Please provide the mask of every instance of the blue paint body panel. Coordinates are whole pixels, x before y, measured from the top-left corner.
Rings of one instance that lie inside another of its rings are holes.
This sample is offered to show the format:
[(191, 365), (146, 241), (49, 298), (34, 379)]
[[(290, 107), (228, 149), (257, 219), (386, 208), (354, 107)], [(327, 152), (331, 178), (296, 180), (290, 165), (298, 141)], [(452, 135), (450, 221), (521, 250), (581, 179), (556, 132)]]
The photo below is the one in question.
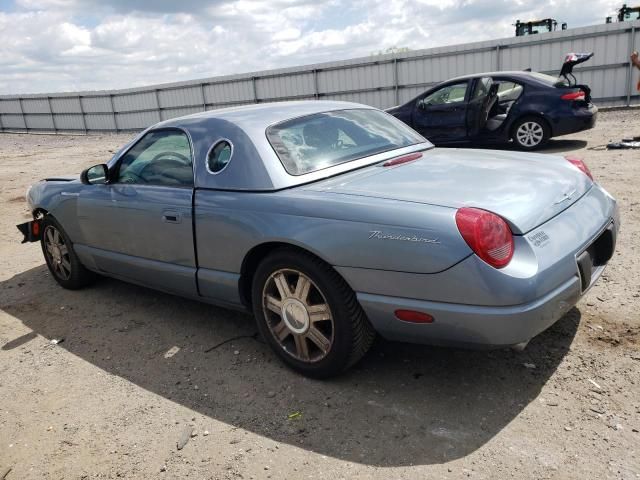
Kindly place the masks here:
[[(559, 318), (585, 292), (575, 258), (608, 228), (615, 234), (619, 226), (618, 206), (608, 193), (561, 157), (496, 151), (438, 150), (427, 141), (300, 176), (289, 176), (263, 134), (269, 125), (297, 116), (345, 108), (370, 108), (341, 102), (297, 102), (222, 110), (166, 121), (147, 130), (178, 128), (188, 135), (193, 153), (194, 188), (120, 184), (84, 185), (77, 178), (45, 180), (34, 185), (27, 194), (30, 208), (53, 215), (67, 232), (82, 263), (92, 271), (175, 294), (232, 307), (246, 308), (247, 292), (241, 289), (251, 282), (243, 268), (248, 256), (267, 245), (284, 244), (307, 250), (330, 265), (350, 284), (376, 331), (389, 338), (415, 342), (503, 345), (525, 342)], [(515, 252), (512, 261), (499, 271), (475, 256), (458, 231), (455, 219), (456, 210), (464, 205), (490, 210), (504, 218), (514, 233)], [(221, 138), (229, 139), (235, 147), (229, 165), (216, 176), (206, 170), (206, 153)], [(430, 312), (436, 319), (432, 325), (415, 325), (397, 320), (392, 312), (400, 307)], [(417, 160), (391, 167), (380, 166), (385, 160), (421, 151)], [(111, 171), (145, 131), (107, 163)], [(592, 285), (605, 267), (594, 270)]]

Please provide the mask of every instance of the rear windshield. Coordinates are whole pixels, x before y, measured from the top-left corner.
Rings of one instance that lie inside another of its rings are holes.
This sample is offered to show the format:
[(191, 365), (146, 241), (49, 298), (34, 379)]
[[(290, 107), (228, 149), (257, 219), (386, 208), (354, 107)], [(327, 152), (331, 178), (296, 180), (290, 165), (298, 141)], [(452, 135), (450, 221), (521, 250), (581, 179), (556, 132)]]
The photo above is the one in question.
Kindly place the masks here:
[(381, 111), (369, 109), (350, 109), (314, 114), (286, 121), (267, 128), (267, 137), (286, 170), (292, 175), (301, 175), (387, 151), (425, 142), (424, 138), (400, 121)]
[(558, 77), (551, 76), (546, 74), (535, 72), (531, 72), (531, 76), (532, 76), (543, 83), (547, 84), (549, 86), (553, 86), (558, 87), (569, 86), (565, 79)]

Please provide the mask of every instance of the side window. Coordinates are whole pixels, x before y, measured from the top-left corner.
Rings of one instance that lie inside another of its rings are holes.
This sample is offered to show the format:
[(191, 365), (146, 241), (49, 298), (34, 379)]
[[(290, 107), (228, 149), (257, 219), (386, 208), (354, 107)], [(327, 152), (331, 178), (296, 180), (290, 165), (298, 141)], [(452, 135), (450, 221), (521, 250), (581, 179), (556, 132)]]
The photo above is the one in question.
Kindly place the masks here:
[(184, 133), (176, 130), (161, 130), (148, 133), (132, 147), (121, 160), (118, 171), (117, 183), (141, 184), (171, 186), (193, 186), (193, 173), (191, 151), (188, 138)]
[(517, 99), (522, 94), (523, 88), (521, 84), (505, 80), (501, 80), (503, 81), (498, 81), (498, 96), (500, 101), (512, 101)]
[(468, 81), (450, 85), (441, 88), (424, 98), (421, 102), (424, 106), (439, 105), (464, 102)]
[(483, 77), (476, 80), (475, 85), (474, 91), (471, 99), (475, 99), (486, 96), (488, 94), (492, 84), (492, 79), (489, 77)]
[(224, 140), (217, 143), (210, 151), (207, 160), (207, 167), (210, 173), (219, 173), (225, 168), (231, 159), (233, 151), (232, 145), (228, 141)]

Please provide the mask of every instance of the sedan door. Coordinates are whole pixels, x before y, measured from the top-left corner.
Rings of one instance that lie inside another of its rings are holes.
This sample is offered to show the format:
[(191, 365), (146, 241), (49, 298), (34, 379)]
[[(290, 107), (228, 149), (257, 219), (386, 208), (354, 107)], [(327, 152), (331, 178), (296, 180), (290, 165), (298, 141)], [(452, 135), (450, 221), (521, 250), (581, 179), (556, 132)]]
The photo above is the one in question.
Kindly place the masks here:
[(413, 114), (413, 128), (435, 144), (464, 141), (467, 134), (466, 115), (468, 80), (446, 85), (428, 94), (417, 102)]
[(189, 139), (182, 130), (164, 129), (149, 132), (127, 151), (109, 173), (109, 183), (101, 185), (86, 185), (78, 199), (78, 216), (83, 244), (76, 247), (80, 255), (89, 256), (97, 269), (111, 275), (158, 289), (189, 295), (197, 295), (195, 254), (192, 215), (193, 177), (192, 156)]
[(498, 85), (493, 83), (492, 77), (484, 77), (473, 80), (472, 93), (467, 104), (467, 135), (472, 138), (484, 133), (483, 131), (486, 125), (491, 111), (497, 101), (497, 95)]

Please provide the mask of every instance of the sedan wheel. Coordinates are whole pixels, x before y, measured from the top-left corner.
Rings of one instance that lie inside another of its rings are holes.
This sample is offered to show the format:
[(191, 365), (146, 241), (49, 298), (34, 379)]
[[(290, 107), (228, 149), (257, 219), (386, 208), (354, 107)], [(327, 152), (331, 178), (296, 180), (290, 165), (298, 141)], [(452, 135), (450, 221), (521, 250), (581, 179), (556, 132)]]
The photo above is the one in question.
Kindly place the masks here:
[(537, 146), (542, 141), (543, 137), (543, 130), (539, 123), (533, 122), (526, 122), (520, 126), (516, 134), (519, 142), (523, 145), (530, 148)]
[(321, 291), (311, 279), (301, 272), (293, 269), (282, 269), (271, 274), (266, 283), (263, 292), (263, 310), (272, 334), (285, 352), (302, 362), (316, 362), (325, 358), (331, 349), (334, 333), (334, 325), (331, 310)]
[(359, 304), (353, 291), (331, 266), (311, 254), (288, 248), (282, 248), (274, 251), (259, 264), (252, 278), (251, 291), (251, 301), (258, 328), (263, 337), (274, 352), (285, 364), (297, 371), (311, 377), (324, 378), (336, 375), (357, 362), (369, 349), (375, 337), (375, 332)]
[(534, 117), (527, 117), (520, 120), (515, 124), (513, 132), (513, 138), (518, 147), (524, 150), (534, 150), (540, 147), (546, 143), (550, 137), (550, 133), (549, 128), (544, 121)]

